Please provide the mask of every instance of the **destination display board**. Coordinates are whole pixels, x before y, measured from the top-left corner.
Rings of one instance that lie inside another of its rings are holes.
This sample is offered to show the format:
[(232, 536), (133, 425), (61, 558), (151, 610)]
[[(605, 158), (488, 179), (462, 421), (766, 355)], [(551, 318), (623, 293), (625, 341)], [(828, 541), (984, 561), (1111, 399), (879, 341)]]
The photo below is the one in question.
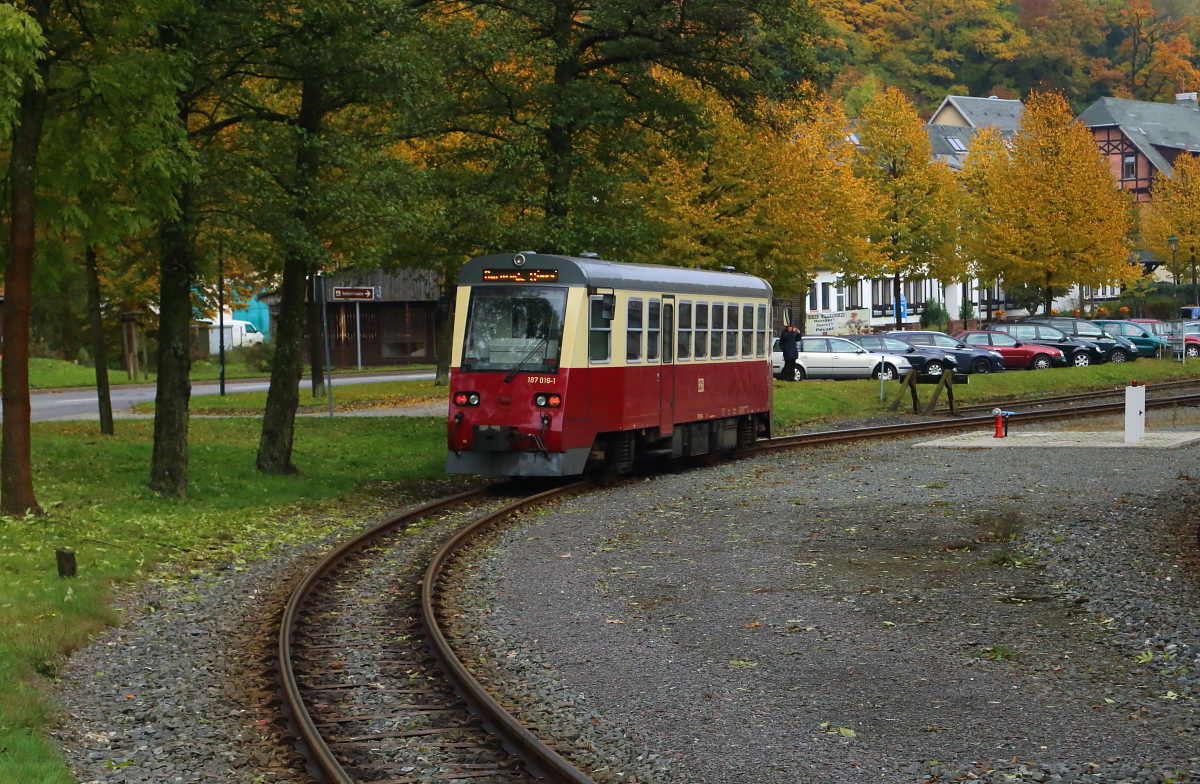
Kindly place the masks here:
[(483, 269), (482, 274), (482, 282), (503, 282), (524, 283), (557, 282), (559, 277), (558, 269), (505, 269), (501, 270)]

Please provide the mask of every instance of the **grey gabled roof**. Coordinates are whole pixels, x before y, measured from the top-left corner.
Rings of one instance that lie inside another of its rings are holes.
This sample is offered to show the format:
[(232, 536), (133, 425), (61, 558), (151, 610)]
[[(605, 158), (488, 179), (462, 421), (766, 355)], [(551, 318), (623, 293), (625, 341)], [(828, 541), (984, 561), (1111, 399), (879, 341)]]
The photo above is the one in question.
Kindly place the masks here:
[(1168, 175), (1172, 174), (1172, 167), (1154, 146), (1200, 153), (1200, 111), (1187, 104), (1168, 104), (1107, 97), (1099, 99), (1078, 116), (1077, 120), (1089, 128), (1117, 126), (1157, 169)]
[(972, 140), (975, 134), (975, 129), (960, 126), (938, 125), (927, 124), (925, 128), (928, 136), (933, 159), (945, 162), (954, 170), (961, 169), (965, 160)]
[(996, 126), (1003, 132), (1011, 133), (1019, 130), (1024, 107), (1021, 101), (1013, 99), (986, 98), (959, 96), (947, 96), (939, 107), (938, 112), (949, 102), (972, 127), (977, 129), (989, 126)]

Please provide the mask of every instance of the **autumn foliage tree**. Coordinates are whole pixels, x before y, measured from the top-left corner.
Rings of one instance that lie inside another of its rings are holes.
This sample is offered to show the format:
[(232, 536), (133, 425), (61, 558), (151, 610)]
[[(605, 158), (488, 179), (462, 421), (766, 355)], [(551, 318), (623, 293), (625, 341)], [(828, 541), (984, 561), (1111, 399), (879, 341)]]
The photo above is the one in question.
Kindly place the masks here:
[(965, 269), (956, 247), (959, 189), (950, 170), (944, 163), (931, 160), (930, 144), (923, 125), (912, 105), (897, 88), (889, 88), (867, 105), (857, 132), (860, 145), (854, 156), (853, 169), (860, 178), (870, 184), (881, 215), (868, 230), (871, 242), (881, 256), (883, 272), (892, 277), (897, 329), (902, 325), (899, 306), (903, 280), (918, 278), (953, 279)]
[(1138, 273), (1136, 267), (1128, 263), (1131, 205), (1116, 184), (1088, 129), (1075, 122), (1066, 100), (1058, 94), (1034, 93), (1027, 102), (1022, 127), (1013, 140), (1011, 150), (1003, 144), (978, 145), (969, 158), (971, 170), (989, 183), (979, 194), (981, 215), (989, 223), (987, 269), (1008, 284), (1043, 288), (1047, 313), (1054, 297), (1065, 293), (1072, 285), (1100, 286), (1133, 279)]
[(1172, 176), (1157, 172), (1152, 187), (1152, 201), (1141, 208), (1142, 238), (1147, 248), (1160, 259), (1171, 259), (1168, 238), (1174, 236), (1177, 240), (1179, 257), (1189, 265), (1194, 288), (1197, 280), (1197, 256), (1200, 251), (1200, 159), (1186, 154), (1175, 159)]
[(709, 128), (703, 148), (696, 154), (662, 155), (647, 184), (629, 187), (630, 196), (643, 204), (652, 223), (657, 226), (658, 243), (640, 256), (645, 260), (709, 268), (725, 265), (766, 278), (781, 296), (804, 290), (816, 268), (868, 268), (876, 257), (860, 228), (876, 218), (869, 188), (850, 169), (853, 147), (844, 115), (836, 104), (823, 100), (792, 102), (763, 109), (770, 122), (754, 123), (743, 121), (717, 97), (697, 90)]

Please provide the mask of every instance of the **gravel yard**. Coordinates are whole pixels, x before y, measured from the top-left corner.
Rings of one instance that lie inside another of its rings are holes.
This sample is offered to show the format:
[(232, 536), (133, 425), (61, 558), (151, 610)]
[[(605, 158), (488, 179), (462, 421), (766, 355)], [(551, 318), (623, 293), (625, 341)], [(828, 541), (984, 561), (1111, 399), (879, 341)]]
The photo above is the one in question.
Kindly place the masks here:
[(1195, 548), (1196, 450), (913, 450), (908, 440), (777, 454), (626, 484), (569, 502), (497, 537), (477, 570), (478, 607), (475, 632), (492, 647), (492, 666), (525, 678), (530, 654), (559, 691), (626, 732), (644, 764), (601, 773), (604, 780), (766, 783), (953, 780), (1013, 781), (1164, 782), (1200, 780), (1200, 723), (1195, 700), (1200, 693), (1200, 581)]

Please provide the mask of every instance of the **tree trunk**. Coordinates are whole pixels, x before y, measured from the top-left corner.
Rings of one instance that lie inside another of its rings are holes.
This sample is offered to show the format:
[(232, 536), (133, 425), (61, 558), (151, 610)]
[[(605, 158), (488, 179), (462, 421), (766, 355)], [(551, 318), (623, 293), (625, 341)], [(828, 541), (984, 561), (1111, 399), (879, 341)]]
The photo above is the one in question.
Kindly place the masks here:
[(279, 316), (276, 322), (275, 344), (270, 381), (256, 461), (256, 468), (264, 473), (281, 474), (295, 473), (296, 469), (291, 461), (294, 435), (294, 421), (299, 399), (299, 386), (302, 370), (301, 350), (303, 343), (306, 312), (306, 265), (302, 259), (290, 255), (285, 259)]
[(897, 273), (893, 279), (893, 307), (896, 330), (904, 330), (904, 322), (901, 313), (900, 301), (902, 294), (901, 276)]
[(1050, 316), (1052, 312), (1053, 290), (1051, 286), (1052, 273), (1048, 271), (1045, 274), (1046, 281), (1045, 286), (1045, 303), (1044, 301), (1046, 315)]
[[(288, 475), (297, 471), (291, 460), (294, 440), (294, 421), (297, 407), (302, 366), (301, 351), (304, 334), (306, 277), (316, 266), (312, 248), (304, 246), (300, 240), (285, 256), (283, 284), (275, 350), (256, 463), (259, 472)], [(301, 133), (295, 156), (295, 185), (291, 194), (295, 202), (293, 217), (315, 237), (307, 204), (315, 192), (319, 173), (320, 158), (315, 143), (320, 133), (321, 111), (319, 83), (310, 79), (303, 82), (298, 122)], [(315, 328), (310, 328), (310, 349), (314, 397), (325, 380), (322, 334), (319, 319)], [(317, 295), (317, 289), (325, 280), (312, 275), (311, 301), (316, 308), (325, 298)]]
[(85, 271), (89, 320), (92, 334), (92, 350), (96, 381), (99, 414), (100, 432), (105, 435), (114, 435), (114, 429), (104, 337), (103, 332), (100, 288), (97, 269), (95, 247), (89, 246), (85, 253)]
[(308, 326), (309, 350), (311, 370), (311, 391), (314, 398), (324, 395), (325, 366), (321, 324), (321, 303), (322, 299), (318, 290), (318, 284), (323, 284), (322, 280), (313, 275), (308, 286), (309, 300), (306, 310)]
[(179, 217), (162, 219), (160, 226), (160, 311), (159, 315), (157, 387), (155, 401), (154, 434), (150, 487), (162, 496), (179, 498), (186, 497), (188, 475), (188, 408), (190, 397), (190, 337), (192, 272), (190, 210), (190, 185), (184, 185), (179, 198)]
[[(48, 69), (44, 58), (38, 68), (40, 80), (31, 75), (25, 78), (18, 111), (18, 123), (13, 132), (9, 164), (10, 200), (10, 259), (5, 274), (5, 299), (3, 317), (4, 354), (0, 374), (0, 398), (3, 404), (3, 421), (0, 427), (0, 512), (18, 517), (29, 512), (40, 514), (33, 487), (30, 455), (31, 443), (29, 384), (28, 378), (32, 271), (36, 228), (36, 201), (37, 157), (47, 100), (45, 87)], [(45, 27), (49, 3), (44, 1), (31, 4), (37, 19)]]
[(802, 296), (800, 300), (801, 304), (798, 317), (798, 323), (794, 324), (802, 335), (806, 335), (807, 313), (808, 301), (809, 293), (813, 285), (813, 281), (809, 281), (804, 288)]

